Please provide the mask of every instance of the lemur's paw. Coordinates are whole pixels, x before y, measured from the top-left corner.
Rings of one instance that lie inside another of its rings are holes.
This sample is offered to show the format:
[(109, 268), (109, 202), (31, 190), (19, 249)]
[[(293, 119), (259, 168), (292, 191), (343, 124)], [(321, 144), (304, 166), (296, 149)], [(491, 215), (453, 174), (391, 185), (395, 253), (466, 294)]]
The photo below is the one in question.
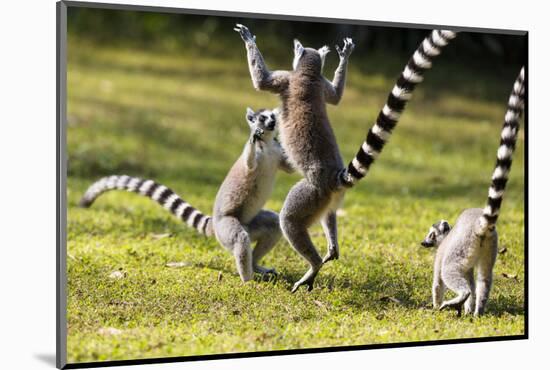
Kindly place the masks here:
[(256, 38), (255, 36), (251, 34), (250, 30), (245, 26), (241, 24), (236, 24), (234, 30), (239, 33), (244, 42), (249, 43), (255, 43)]
[(291, 291), (291, 293), (295, 293), (298, 289), (300, 286), (305, 285), (307, 286), (307, 291), (311, 291), (313, 288), (313, 284), (318, 271), (318, 269), (316, 270), (310, 269), (299, 281), (295, 283)]
[(442, 303), (442, 304), (439, 308), (440, 312), (441, 311), (447, 308), (453, 309), (457, 311), (457, 315), (459, 318), (462, 314), (462, 308), (463, 302), (457, 303), (449, 303), (449, 301), (446, 301)]
[(277, 275), (277, 273), (275, 269), (273, 268), (268, 268), (260, 266), (255, 266), (254, 268), (254, 272), (257, 273), (264, 275), (268, 274)]
[(334, 248), (329, 248), (328, 252), (327, 253), (323, 259), (323, 264), (329, 261), (339, 259), (339, 253), (338, 249)]
[(309, 282), (303, 281), (305, 282), (299, 281), (295, 283), (291, 291), (291, 293), (295, 293), (299, 288), (300, 286), (305, 285), (307, 286), (307, 291), (309, 292), (313, 290), (313, 281)]
[(254, 268), (254, 272), (258, 274), (257, 276), (258, 276), (259, 281), (270, 282), (275, 282), (279, 276), (274, 268), (267, 268), (260, 266), (255, 266)]
[(252, 139), (253, 141), (254, 142), (263, 140), (264, 130), (260, 128), (255, 128)]
[(337, 44), (335, 48), (341, 59), (348, 58), (351, 54), (355, 47), (355, 45), (352, 40), (351, 38), (346, 38), (344, 40), (343, 39), (344, 43), (342, 50)]
[(470, 315), (474, 314), (474, 308), (472, 308), (472, 307), (468, 305), (464, 305), (464, 314), (466, 315)]
[(475, 310), (473, 314), (474, 314), (474, 317), (478, 317), (483, 315), (484, 313), (484, 311), (482, 310), (477, 309), (479, 310)]

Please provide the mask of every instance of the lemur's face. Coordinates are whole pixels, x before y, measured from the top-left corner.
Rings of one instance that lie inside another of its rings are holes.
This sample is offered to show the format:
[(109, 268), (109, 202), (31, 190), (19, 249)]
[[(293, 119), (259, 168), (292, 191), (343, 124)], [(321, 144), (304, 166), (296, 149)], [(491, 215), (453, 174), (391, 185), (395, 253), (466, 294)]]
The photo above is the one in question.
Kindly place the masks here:
[[(314, 69), (321, 73), (324, 65), (326, 56), (330, 51), (329, 46), (324, 46), (317, 50), (309, 48), (304, 48), (298, 39), (294, 39), (294, 50), (293, 69), (297, 70), (299, 66), (303, 66), (310, 69)], [(320, 68), (318, 67), (320, 62)]]
[(277, 112), (274, 110), (261, 109), (256, 112), (254, 112), (251, 108), (247, 108), (246, 119), (249, 125), (251, 130), (254, 134), (257, 139), (264, 141), (269, 141), (274, 139), (276, 135), (277, 125)]
[(422, 246), (427, 247), (437, 247), (443, 240), (447, 236), (451, 229), (450, 224), (445, 220), (441, 220), (431, 226), (429, 231), (427, 235), (421, 243)]

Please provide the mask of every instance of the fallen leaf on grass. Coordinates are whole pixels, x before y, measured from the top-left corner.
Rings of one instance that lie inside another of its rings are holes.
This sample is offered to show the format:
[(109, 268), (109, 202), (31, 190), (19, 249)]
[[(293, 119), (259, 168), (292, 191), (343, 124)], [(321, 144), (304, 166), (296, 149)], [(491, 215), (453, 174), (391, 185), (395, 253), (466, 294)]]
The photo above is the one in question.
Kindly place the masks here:
[(507, 252), (507, 248), (506, 247), (504, 247), (500, 249), (498, 251), (499, 254), (505, 254)]
[(218, 273), (218, 279), (217, 277), (218, 282), (221, 282), (223, 277), (223, 275), (221, 271)]
[(517, 274), (514, 274), (502, 273), (502, 275), (504, 278), (513, 279), (517, 280)]
[(398, 299), (394, 297), (390, 296), (384, 296), (380, 298), (380, 301), (385, 302), (392, 302), (398, 304), (402, 304), (402, 302)]
[(109, 336), (114, 335), (118, 335), (122, 334), (122, 330), (116, 328), (110, 327), (105, 327), (107, 328), (102, 328), (98, 330), (98, 333), (101, 335), (105, 335)]
[(319, 307), (322, 308), (326, 309), (326, 308), (325, 304), (317, 300), (314, 300), (313, 303)]
[(168, 262), (167, 264), (166, 262), (166, 267), (174, 268), (178, 268), (190, 266), (193, 265), (189, 262)]
[(120, 279), (124, 277), (126, 275), (121, 271), (117, 270), (112, 272), (111, 273), (109, 276), (110, 279)]
[(163, 233), (159, 234), (152, 234), (151, 236), (152, 238), (157, 240), (169, 237), (171, 236), (171, 233)]

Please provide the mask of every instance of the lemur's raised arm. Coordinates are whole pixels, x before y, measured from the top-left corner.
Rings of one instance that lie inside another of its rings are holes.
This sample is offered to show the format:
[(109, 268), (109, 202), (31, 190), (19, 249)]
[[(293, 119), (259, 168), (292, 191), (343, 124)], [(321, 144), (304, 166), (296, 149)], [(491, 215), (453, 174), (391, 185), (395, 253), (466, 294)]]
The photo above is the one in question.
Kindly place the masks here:
[(277, 93), (282, 92), (287, 85), (289, 72), (285, 71), (269, 71), (265, 63), (261, 53), (256, 45), (255, 38), (246, 27), (238, 24), (234, 29), (239, 32), (247, 50), (247, 55), (249, 68), (254, 88), (258, 90), (265, 90)]
[[(324, 89), (325, 101), (330, 104), (337, 105), (342, 97), (346, 81), (347, 64), (350, 56), (355, 46), (353, 43), (351, 38), (346, 38), (344, 41), (344, 45), (342, 50), (337, 44), (335, 47), (340, 58), (339, 64), (335, 71), (332, 82), (325, 78), (323, 78), (324, 84)], [(323, 48), (319, 50), (324, 63)], [(326, 52), (328, 53), (328, 48), (326, 48)]]

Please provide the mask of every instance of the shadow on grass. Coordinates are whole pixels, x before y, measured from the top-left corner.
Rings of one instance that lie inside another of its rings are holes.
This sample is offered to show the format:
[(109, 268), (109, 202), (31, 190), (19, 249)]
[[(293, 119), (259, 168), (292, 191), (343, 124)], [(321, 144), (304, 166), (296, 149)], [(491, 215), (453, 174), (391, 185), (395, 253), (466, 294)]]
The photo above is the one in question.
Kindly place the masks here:
[(499, 296), (498, 298), (494, 299), (489, 298), (486, 309), (486, 314), (495, 316), (500, 317), (508, 314), (513, 316), (524, 315), (525, 313), (525, 309), (523, 300), (519, 301), (513, 297), (509, 296)]

